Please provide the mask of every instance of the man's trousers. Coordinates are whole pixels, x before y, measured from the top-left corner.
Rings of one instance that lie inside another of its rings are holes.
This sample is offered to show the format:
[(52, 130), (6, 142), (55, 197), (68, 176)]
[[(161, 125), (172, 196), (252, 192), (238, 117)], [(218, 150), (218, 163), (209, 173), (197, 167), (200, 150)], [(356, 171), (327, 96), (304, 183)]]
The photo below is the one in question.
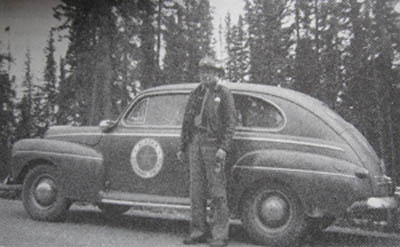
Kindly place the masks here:
[[(220, 167), (217, 166), (216, 157), (216, 153), (218, 149), (216, 138), (209, 138), (206, 133), (196, 133), (189, 147), (189, 154), (190, 174), (191, 184), (190, 188), (191, 204), (191, 237), (194, 238), (206, 234), (211, 230), (212, 240), (227, 240), (229, 229), (229, 211), (227, 203), (225, 170), (224, 167), (224, 162), (220, 163)], [(210, 230), (207, 221), (207, 199), (211, 199), (212, 218), (210, 225)]]

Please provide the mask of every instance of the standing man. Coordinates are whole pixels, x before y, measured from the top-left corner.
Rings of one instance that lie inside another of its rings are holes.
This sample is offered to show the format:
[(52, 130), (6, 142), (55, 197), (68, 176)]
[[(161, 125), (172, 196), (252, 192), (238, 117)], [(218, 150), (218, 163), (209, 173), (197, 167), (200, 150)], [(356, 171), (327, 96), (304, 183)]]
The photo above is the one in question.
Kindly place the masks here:
[[(221, 247), (227, 245), (229, 228), (229, 211), (227, 203), (225, 168), (226, 157), (230, 150), (236, 122), (233, 96), (227, 88), (218, 83), (223, 72), (223, 66), (211, 57), (205, 57), (199, 62), (200, 74), (200, 84), (191, 94), (185, 110), (181, 136), (181, 146), (177, 156), (181, 161), (188, 160), (184, 157), (188, 157), (190, 168), (190, 174), (191, 184), (190, 188), (191, 204), (191, 221), (190, 234), (188, 238), (184, 240), (184, 244), (192, 244), (203, 243), (209, 241), (211, 247)], [(209, 227), (206, 220), (207, 213), (206, 210), (208, 197), (211, 201), (211, 207), (213, 210), (213, 218), (212, 223)]]

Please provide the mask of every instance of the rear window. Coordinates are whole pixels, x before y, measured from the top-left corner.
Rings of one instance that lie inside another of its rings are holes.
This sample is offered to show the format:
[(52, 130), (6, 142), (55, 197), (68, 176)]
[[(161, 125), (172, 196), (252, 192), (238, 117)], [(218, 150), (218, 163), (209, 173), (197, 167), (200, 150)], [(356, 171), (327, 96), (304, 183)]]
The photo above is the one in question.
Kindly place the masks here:
[(267, 129), (276, 129), (282, 127), (284, 124), (284, 119), (283, 115), (280, 110), (278, 110), (276, 106), (262, 99), (246, 95), (241, 95), (237, 94), (234, 95), (235, 105), (237, 113), (238, 127), (258, 128)]

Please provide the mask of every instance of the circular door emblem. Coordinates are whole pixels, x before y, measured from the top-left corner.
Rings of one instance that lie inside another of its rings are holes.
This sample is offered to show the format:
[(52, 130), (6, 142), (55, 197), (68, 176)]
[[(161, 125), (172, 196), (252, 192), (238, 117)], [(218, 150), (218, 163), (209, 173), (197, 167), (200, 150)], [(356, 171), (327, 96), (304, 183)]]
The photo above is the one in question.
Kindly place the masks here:
[(141, 140), (133, 147), (130, 158), (130, 162), (134, 172), (139, 176), (143, 178), (151, 178), (157, 175), (161, 169), (163, 164), (164, 156), (163, 151), (159, 143), (152, 139), (147, 138)]

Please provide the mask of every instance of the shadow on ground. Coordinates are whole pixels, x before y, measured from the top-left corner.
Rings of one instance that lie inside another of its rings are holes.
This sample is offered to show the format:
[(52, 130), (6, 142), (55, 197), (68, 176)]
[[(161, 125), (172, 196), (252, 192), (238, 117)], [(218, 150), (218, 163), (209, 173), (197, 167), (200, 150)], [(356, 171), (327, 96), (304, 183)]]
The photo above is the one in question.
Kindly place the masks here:
[[(71, 210), (67, 218), (67, 223), (80, 224), (85, 224), (102, 225), (114, 228), (120, 228), (126, 230), (131, 230), (137, 232), (146, 232), (161, 233), (173, 235), (183, 239), (187, 233), (190, 224), (186, 221), (181, 220), (161, 219), (134, 216), (129, 214), (122, 215), (114, 219), (107, 218), (98, 211), (94, 210)], [(329, 230), (314, 236), (308, 236), (303, 242), (302, 247), (342, 246), (361, 246), (366, 247), (371, 246), (399, 246), (399, 239), (397, 238), (390, 239), (390, 238), (371, 235), (366, 234), (362, 235), (354, 233), (350, 230), (347, 232), (337, 232)], [(232, 225), (230, 228), (230, 239), (234, 242), (246, 244), (251, 244), (252, 242), (248, 237), (243, 228), (239, 225)]]

